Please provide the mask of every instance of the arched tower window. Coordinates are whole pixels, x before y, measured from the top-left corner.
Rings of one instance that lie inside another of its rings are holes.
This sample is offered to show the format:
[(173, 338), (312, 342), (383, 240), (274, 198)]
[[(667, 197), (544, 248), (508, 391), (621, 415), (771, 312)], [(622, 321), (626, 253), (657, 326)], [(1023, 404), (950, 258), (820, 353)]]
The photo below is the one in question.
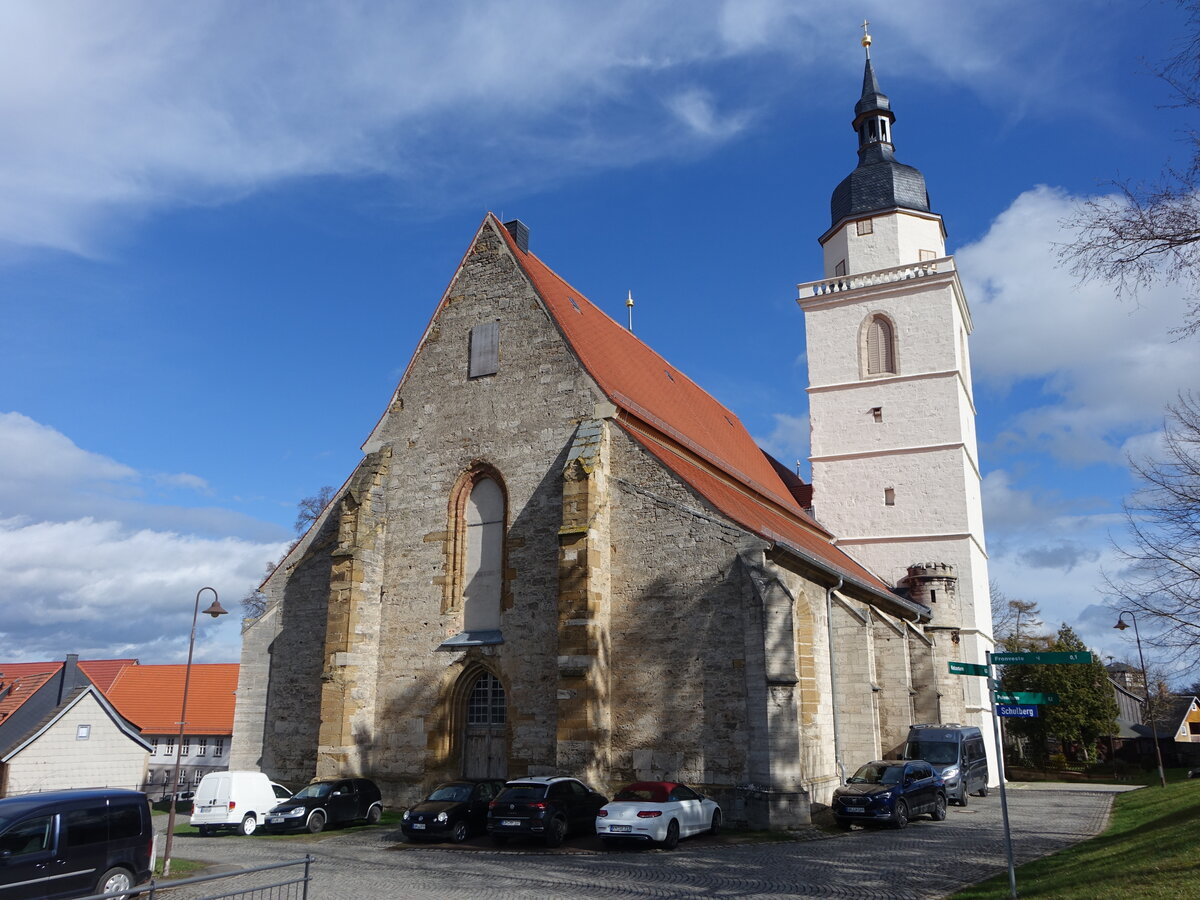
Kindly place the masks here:
[(444, 612), (451, 613), (462, 610), (462, 632), (442, 644), (444, 649), (501, 643), (501, 611), (505, 557), (506, 497), (499, 475), (488, 467), (480, 466), (465, 475), (460, 481), (451, 502), (451, 520)]
[(877, 314), (870, 317), (865, 324), (862, 352), (862, 370), (865, 375), (897, 374), (895, 334), (892, 322), (885, 315)]

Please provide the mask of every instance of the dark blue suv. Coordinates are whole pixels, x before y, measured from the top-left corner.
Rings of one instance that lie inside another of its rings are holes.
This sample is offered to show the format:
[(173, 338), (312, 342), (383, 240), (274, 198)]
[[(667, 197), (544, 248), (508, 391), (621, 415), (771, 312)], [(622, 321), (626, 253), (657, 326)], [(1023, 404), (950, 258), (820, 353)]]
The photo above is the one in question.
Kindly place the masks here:
[(912, 817), (928, 813), (935, 822), (946, 818), (947, 804), (944, 781), (928, 762), (921, 760), (903, 761), (874, 761), (861, 766), (846, 784), (834, 791), (833, 810), (838, 825), (847, 831), (855, 824), (888, 824), (897, 828), (904, 828)]

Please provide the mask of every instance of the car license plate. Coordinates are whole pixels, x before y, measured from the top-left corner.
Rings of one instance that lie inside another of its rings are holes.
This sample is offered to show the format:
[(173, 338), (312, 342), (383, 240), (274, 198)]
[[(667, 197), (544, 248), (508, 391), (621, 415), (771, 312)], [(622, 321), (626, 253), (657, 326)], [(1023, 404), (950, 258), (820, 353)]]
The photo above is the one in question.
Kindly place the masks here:
[(519, 820), (513, 820), (501, 820), (500, 825), (503, 827), (515, 827), (521, 824)]
[(864, 813), (865, 809), (864, 807), (846, 807), (845, 810), (848, 813), (860, 814)]
[(632, 830), (632, 826), (628, 825), (610, 825), (609, 828), (610, 833), (630, 833)]
[(427, 826), (423, 823), (413, 823), (411, 827), (415, 830), (424, 830)]
[(266, 820), (268, 824), (282, 824), (284, 820), (282, 817), (268, 817)]

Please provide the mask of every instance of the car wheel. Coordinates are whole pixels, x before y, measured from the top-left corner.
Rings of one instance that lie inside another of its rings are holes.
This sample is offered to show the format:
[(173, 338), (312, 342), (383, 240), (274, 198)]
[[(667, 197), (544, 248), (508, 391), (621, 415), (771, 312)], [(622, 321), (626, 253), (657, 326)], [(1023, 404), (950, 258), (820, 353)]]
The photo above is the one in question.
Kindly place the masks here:
[(375, 825), (380, 822), (382, 815), (382, 811), (380, 805), (373, 805), (368, 811), (366, 818), (367, 825)]
[(719, 835), (722, 825), (722, 816), (721, 811), (719, 809), (714, 810), (709, 830), (710, 835)]
[(467, 821), (460, 819), (454, 826), (452, 832), (452, 840), (456, 843), (463, 843), (468, 839), (470, 832)]
[(937, 821), (944, 821), (947, 815), (947, 802), (945, 796), (939, 793), (936, 798), (933, 810), (930, 815), (932, 820)]
[(507, 835), (493, 834), (491, 837), (491, 842), (496, 846), (503, 846), (507, 843), (508, 837)]
[(126, 891), (133, 887), (133, 879), (131, 873), (126, 869), (119, 867), (115, 867), (105, 872), (98, 881), (95, 894), (105, 894)]
[(958, 806), (965, 807), (968, 805), (968, 792), (965, 783), (960, 788), (960, 792), (956, 802)]
[(250, 836), (257, 830), (257, 822), (256, 817), (252, 814), (247, 814), (242, 820), (239, 827), (239, 832), (243, 835)]
[(199, 825), (198, 829), (200, 836), (205, 837), (210, 836), (213, 832), (212, 826), (203, 825)]
[(902, 829), (906, 827), (909, 820), (907, 802), (899, 798), (895, 803), (892, 822), (895, 828)]
[(979, 797), (983, 798), (988, 796), (989, 792), (989, 787), (985, 782), (980, 788), (977, 793)]
[(545, 844), (549, 847), (557, 847), (562, 844), (567, 832), (567, 823), (562, 819), (557, 817), (552, 819), (547, 829), (545, 836)]
[(320, 833), (324, 829), (326, 821), (325, 814), (318, 810), (311, 815), (307, 823), (307, 829), (309, 833), (314, 834)]
[(672, 850), (676, 848), (679, 841), (680, 831), (678, 821), (673, 819), (669, 824), (664, 840), (660, 843), (664, 850)]

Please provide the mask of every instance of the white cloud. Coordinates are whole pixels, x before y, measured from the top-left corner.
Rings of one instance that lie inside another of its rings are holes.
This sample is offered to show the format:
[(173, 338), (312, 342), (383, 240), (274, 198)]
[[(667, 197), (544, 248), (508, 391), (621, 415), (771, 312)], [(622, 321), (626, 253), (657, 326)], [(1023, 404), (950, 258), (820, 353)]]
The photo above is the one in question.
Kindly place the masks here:
[(772, 415), (774, 427), (767, 436), (754, 438), (757, 444), (784, 465), (790, 467), (797, 462), (802, 462), (807, 466), (810, 443), (810, 428), (808, 415), (798, 416), (777, 413)]
[(84, 450), (61, 433), (16, 412), (0, 415), (0, 590), (0, 640), (6, 660), (57, 659), (72, 651), (85, 656), (135, 656), (149, 662), (180, 661), (185, 654), (195, 591), (207, 584), (218, 590), (231, 616), (205, 628), (197, 646), (197, 659), (237, 660), (240, 646), (240, 599), (256, 586), (267, 562), (278, 559), (287, 545), (279, 540), (279, 529), (220, 508), (199, 509), (155, 504), (142, 497), (141, 485), (164, 485), (208, 492), (204, 479), (193, 475), (147, 476), (111, 458)]
[(1022, 194), (999, 216), (983, 239), (956, 252), (979, 336), (972, 345), (975, 376), (1004, 387), (1037, 381), (1042, 394), (1009, 422), (1003, 439), (1016, 447), (1041, 450), (1070, 463), (1123, 462), (1121, 448), (1126, 438), (1161, 420), (1163, 408), (1181, 388), (1195, 380), (1195, 344), (1172, 341), (1171, 329), (1182, 321), (1187, 301), (1178, 287), (1162, 287), (1137, 306), (1117, 301), (1111, 287), (1099, 282), (1082, 285), (1057, 263), (1056, 246), (1070, 239), (1062, 224), (1076, 206), (1074, 198), (1042, 186)]
[[(0, 245), (62, 248), (83, 253), (100, 252), (114, 225), (173, 205), (221, 202), (297, 176), (384, 173), (397, 179), (410, 202), (432, 192), (445, 204), (447, 184), (460, 184), (467, 171), (475, 184), (544, 183), (568, 172), (671, 156), (737, 135), (770, 92), (804, 91), (807, 79), (825, 77), (830, 55), (814, 48), (851, 45), (836, 63), (850, 71), (861, 63), (851, 44), (858, 34), (838, 3), (698, 0), (681, 16), (675, 3), (619, 0), (604, 7), (543, 2), (518, 5), (450, 0), (436, 4), (341, 2), (161, 4), (147, 0), (116, 0), (103, 4), (6, 3), (0, 6)], [(870, 0), (863, 9), (886, 40), (890, 71), (966, 83), (979, 93), (1009, 102), (1013, 79), (1027, 76), (1029, 60), (1045, 65), (1052, 20), (1071, 11), (1023, 2), (1019, 15), (1006, 7), (931, 0), (900, 5)], [(1049, 90), (1054, 72), (1037, 79), (1037, 102), (1057, 102), (1069, 92)], [(935, 21), (942, 39), (929, 42), (928, 23)]]

